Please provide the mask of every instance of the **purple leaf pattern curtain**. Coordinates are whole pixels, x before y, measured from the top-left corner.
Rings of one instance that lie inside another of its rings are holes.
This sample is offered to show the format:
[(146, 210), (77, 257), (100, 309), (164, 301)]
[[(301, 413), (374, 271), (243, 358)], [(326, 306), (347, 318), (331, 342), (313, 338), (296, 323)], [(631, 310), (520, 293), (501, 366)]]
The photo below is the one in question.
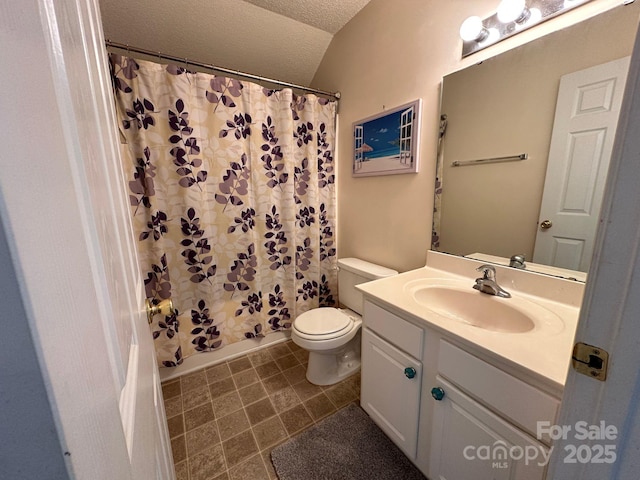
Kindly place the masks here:
[(124, 141), (122, 153), (140, 264), (147, 296), (154, 303), (172, 297), (177, 314), (165, 317), (157, 314), (151, 326), (160, 365), (171, 367), (179, 364), (189, 355), (221, 348), (225, 345), (289, 328), (294, 317), (311, 308), (336, 305), (335, 176), (334, 163), (336, 103), (313, 95), (298, 96), (289, 89), (277, 91), (234, 79), (189, 71), (174, 65), (164, 65), (110, 54), (119, 127)]

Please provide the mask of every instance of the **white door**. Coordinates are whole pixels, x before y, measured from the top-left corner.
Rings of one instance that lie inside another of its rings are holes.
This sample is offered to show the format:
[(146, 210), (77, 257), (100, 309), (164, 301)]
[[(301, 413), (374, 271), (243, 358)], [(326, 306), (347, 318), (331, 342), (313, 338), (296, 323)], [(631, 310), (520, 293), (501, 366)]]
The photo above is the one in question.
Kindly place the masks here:
[(629, 57), (619, 59), (561, 77), (549, 155), (547, 171), (533, 258), (533, 262), (587, 272), (592, 257), (598, 220), (629, 64)]
[[(416, 459), (422, 365), (418, 361), (379, 337), (368, 328), (364, 328), (362, 335), (362, 366), (361, 406), (396, 445), (400, 447), (409, 458)], [(408, 379), (405, 369), (412, 368), (413, 376)]]
[[(640, 154), (640, 36), (637, 36), (634, 48), (602, 209), (602, 221), (596, 240), (596, 245), (575, 340), (607, 350), (610, 361), (606, 381), (599, 381), (570, 369), (565, 388), (557, 425), (572, 429), (555, 442), (548, 475), (549, 480), (579, 479), (583, 480), (636, 479), (640, 470), (640, 403), (637, 396), (640, 391), (640, 372), (637, 353), (640, 343), (640, 237), (640, 170), (638, 162)], [(601, 431), (597, 438), (585, 439), (575, 430), (576, 422), (582, 422)], [(615, 452), (615, 459), (605, 452)], [(605, 428), (601, 427), (600, 421), (605, 421)]]
[(414, 108), (412, 107), (401, 113), (400, 136), (400, 162), (403, 164), (412, 164), (412, 154), (411, 156), (412, 149), (411, 140), (415, 114), (414, 113)]
[[(40, 355), (41, 364), (70, 477), (80, 479), (175, 479), (152, 338), (145, 319), (143, 283), (138, 268), (114, 125), (113, 104), (97, 0), (26, 0), (3, 6), (2, 20), (3, 62), (13, 66), (0, 74), (6, 97), (0, 115), (7, 138), (3, 142), (5, 153), (0, 159), (0, 211), (9, 239), (13, 262), (21, 278), (32, 333)], [(16, 124), (21, 119), (21, 134), (8, 135), (8, 126)]]

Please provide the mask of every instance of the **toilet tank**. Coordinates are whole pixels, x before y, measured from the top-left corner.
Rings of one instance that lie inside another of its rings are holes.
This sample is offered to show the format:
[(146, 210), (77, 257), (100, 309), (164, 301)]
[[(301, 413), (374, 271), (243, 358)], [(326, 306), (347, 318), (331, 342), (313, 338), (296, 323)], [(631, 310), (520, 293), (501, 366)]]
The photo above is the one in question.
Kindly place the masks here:
[(397, 271), (356, 258), (344, 258), (338, 260), (338, 283), (339, 303), (361, 315), (363, 311), (363, 294), (355, 288), (356, 285), (370, 281), (398, 274)]

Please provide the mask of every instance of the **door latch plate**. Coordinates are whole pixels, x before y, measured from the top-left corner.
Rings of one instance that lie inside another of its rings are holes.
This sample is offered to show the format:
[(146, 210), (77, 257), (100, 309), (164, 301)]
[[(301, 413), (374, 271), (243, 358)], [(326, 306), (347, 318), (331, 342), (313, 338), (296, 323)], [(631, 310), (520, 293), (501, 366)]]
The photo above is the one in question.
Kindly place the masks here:
[(609, 353), (601, 348), (579, 342), (574, 345), (572, 357), (572, 366), (578, 372), (597, 380), (606, 381)]

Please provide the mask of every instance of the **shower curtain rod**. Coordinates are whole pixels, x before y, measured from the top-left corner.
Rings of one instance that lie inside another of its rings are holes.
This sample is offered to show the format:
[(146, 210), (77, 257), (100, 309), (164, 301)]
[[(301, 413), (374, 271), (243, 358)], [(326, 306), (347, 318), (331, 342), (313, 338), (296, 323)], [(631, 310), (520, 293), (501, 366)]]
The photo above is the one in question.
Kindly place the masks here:
[(240, 71), (195, 61), (185, 58), (176, 57), (136, 47), (132, 47), (127, 44), (123, 44), (106, 40), (105, 42), (107, 47), (115, 48), (119, 49), (151, 56), (171, 61), (176, 63), (196, 66), (210, 70), (234, 75), (259, 81), (263, 81), (308, 92), (322, 95), (332, 97), (336, 99), (340, 99), (340, 92), (329, 92), (299, 85), (274, 79)]

